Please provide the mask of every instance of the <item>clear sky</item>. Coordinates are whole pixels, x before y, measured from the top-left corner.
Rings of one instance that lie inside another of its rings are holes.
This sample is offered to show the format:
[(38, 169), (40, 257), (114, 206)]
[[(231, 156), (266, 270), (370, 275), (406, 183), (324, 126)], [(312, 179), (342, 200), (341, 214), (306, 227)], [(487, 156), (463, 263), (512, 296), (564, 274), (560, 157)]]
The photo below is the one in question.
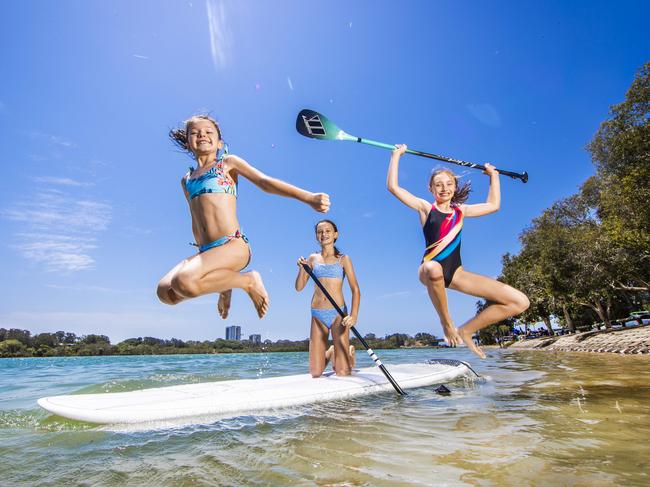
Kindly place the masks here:
[[(311, 286), (298, 295), (293, 288), (297, 257), (317, 250), (312, 225), (322, 216), (299, 202), (265, 194), (245, 180), (240, 182), (239, 219), (253, 246), (253, 267), (261, 272), (271, 297), (270, 312), (259, 321), (246, 294), (235, 290), (231, 315), (224, 323), (215, 312), (216, 296), (206, 296), (172, 308), (159, 303), (154, 293), (157, 280), (192, 250), (189, 212), (178, 182), (192, 160), (175, 150), (167, 138), (167, 130), (198, 111), (209, 111), (219, 120), (230, 149), (266, 173), (311, 190), (331, 194), (331, 217), (340, 227), (339, 247), (352, 257), (363, 293), (358, 328), (362, 333), (427, 332), (442, 336), (439, 323), (416, 275), (424, 244), (417, 216), (384, 189), (389, 152), (353, 143), (316, 141), (299, 136), (294, 128), (296, 113), (304, 107), (319, 110), (351, 134), (510, 169), (530, 172), (529, 184), (502, 177), (502, 210), (494, 215), (465, 221), (462, 252), (465, 269), (497, 277), (504, 252), (518, 252), (518, 234), (551, 202), (571, 194), (594, 171), (585, 147), (613, 103), (620, 103), (638, 68), (650, 58), (647, 24), (650, 3), (639, 1), (520, 2), (384, 1), (129, 1), (93, 2), (28, 0), (4, 3), (0, 26), (2, 75), (0, 79), (0, 263), (0, 327), (107, 334), (114, 342), (134, 336), (209, 340), (224, 336), (226, 325), (242, 325), (242, 336), (259, 332), (267, 340), (307, 338)], [(433, 161), (405, 155), (401, 167), (401, 184), (419, 197), (428, 197), (426, 186)], [(458, 326), (473, 315), (476, 299), (450, 292), (450, 308)], [(479, 172), (458, 168), (474, 185), (470, 203), (485, 200), (488, 179)]]

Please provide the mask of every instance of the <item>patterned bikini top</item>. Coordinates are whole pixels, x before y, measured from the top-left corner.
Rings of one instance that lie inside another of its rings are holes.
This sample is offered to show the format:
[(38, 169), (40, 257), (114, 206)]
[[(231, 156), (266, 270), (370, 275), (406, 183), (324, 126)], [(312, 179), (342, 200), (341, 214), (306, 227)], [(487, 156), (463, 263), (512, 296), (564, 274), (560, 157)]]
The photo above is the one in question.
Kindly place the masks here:
[(204, 193), (225, 193), (237, 196), (237, 185), (230, 176), (225, 173), (224, 168), (223, 157), (221, 157), (213, 167), (203, 174), (195, 178), (190, 177), (196, 170), (193, 168), (190, 169), (185, 180), (185, 187), (189, 195), (190, 200)]
[(332, 264), (314, 264), (312, 271), (314, 275), (318, 278), (332, 278), (343, 279), (345, 274), (343, 267), (341, 264), (341, 260), (343, 256), (340, 256), (337, 262)]

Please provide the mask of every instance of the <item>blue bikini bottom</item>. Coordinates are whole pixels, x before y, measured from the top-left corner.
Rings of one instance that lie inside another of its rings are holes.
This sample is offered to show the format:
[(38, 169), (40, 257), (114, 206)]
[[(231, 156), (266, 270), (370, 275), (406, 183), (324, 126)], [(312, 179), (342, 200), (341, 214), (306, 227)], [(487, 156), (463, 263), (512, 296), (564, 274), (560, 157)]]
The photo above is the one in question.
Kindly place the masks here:
[(221, 237), (215, 240), (202, 245), (190, 244), (198, 247), (200, 253), (204, 252), (210, 249), (224, 245), (232, 240), (236, 238), (241, 238), (244, 242), (249, 243), (248, 238), (238, 229), (234, 234)]
[[(249, 239), (238, 229), (234, 234), (221, 237), (215, 240), (202, 245), (198, 245), (194, 243), (189, 244), (198, 247), (200, 253), (202, 253), (213, 248), (222, 246), (228, 243), (232, 240), (237, 238), (241, 238), (245, 243), (249, 244)], [(250, 245), (249, 248), (249, 258), (247, 263), (242, 269), (248, 266), (251, 260)]]
[[(338, 316), (340, 316), (336, 309), (332, 308), (311, 308), (311, 314), (313, 318), (315, 318), (330, 330), (332, 325)], [(341, 308), (345, 315), (347, 313), (347, 308), (345, 305)]]

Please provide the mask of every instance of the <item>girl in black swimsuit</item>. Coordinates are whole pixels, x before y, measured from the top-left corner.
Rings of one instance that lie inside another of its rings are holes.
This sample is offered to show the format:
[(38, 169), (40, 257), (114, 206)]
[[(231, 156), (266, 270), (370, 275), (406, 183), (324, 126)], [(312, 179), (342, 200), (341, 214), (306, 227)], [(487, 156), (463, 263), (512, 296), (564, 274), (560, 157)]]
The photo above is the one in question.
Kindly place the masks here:
[[(498, 173), (492, 165), (486, 164), (486, 173), (490, 178), (490, 189), (485, 203), (469, 205), (464, 203), (469, 193), (469, 185), (459, 187), (457, 177), (449, 170), (434, 171), (428, 186), (435, 199), (433, 204), (412, 194), (398, 185), (398, 170), (400, 157), (407, 149), (406, 145), (396, 145), (390, 160), (387, 181), (387, 189), (403, 203), (418, 212), (426, 241), (426, 249), (419, 270), (420, 281), (426, 286), (430, 298), (440, 318), (447, 342), (454, 347), (462, 341), (481, 358), (485, 358), (484, 352), (473, 342), (472, 337), (477, 331), (499, 321), (523, 312), (529, 305), (528, 298), (521, 292), (501, 282), (463, 270), (460, 255), (460, 242), (464, 218), (482, 216), (498, 211), (500, 204), (500, 186)], [(447, 287), (470, 295), (484, 298), (491, 304), (457, 330), (448, 311), (446, 291)]]

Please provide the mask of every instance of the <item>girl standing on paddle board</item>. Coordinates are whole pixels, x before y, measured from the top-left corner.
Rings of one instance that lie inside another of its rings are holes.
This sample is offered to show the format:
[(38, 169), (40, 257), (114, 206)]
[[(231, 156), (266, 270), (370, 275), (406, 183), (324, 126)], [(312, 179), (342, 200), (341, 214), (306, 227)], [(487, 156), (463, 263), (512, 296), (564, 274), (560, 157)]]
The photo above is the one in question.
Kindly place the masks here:
[[(470, 191), (469, 183), (459, 187), (458, 177), (450, 170), (442, 169), (434, 171), (429, 182), (429, 189), (436, 200), (433, 204), (412, 194), (398, 185), (399, 159), (407, 150), (407, 145), (396, 145), (391, 157), (387, 177), (387, 188), (398, 199), (407, 206), (417, 211), (422, 225), (426, 243), (426, 248), (419, 270), (420, 281), (426, 286), (430, 298), (439, 316), (447, 342), (452, 346), (460, 345), (461, 339), (478, 357), (485, 358), (484, 352), (473, 342), (472, 337), (475, 332), (501, 320), (517, 315), (528, 308), (529, 300), (523, 293), (499, 281), (463, 270), (460, 253), (461, 232), (464, 218), (484, 216), (497, 211), (500, 206), (500, 191), (499, 172), (491, 165), (487, 163), (485, 172), (490, 178), (490, 189), (485, 203), (469, 205), (465, 203)], [(445, 287), (485, 299), (491, 304), (457, 330), (448, 311)]]
[(219, 293), (218, 310), (222, 318), (226, 318), (230, 309), (231, 289), (242, 288), (250, 297), (260, 318), (268, 311), (269, 298), (260, 275), (257, 271), (241, 272), (249, 263), (251, 256), (248, 238), (241, 231), (236, 212), (238, 178), (242, 176), (266, 192), (296, 199), (309, 205), (319, 212), (327, 212), (330, 206), (329, 197), (326, 193), (312, 193), (266, 175), (240, 157), (220, 151), (224, 148), (220, 127), (214, 119), (206, 115), (197, 115), (186, 121), (184, 128), (171, 129), (169, 136), (178, 147), (192, 155), (197, 163), (181, 178), (181, 186), (189, 205), (192, 222), (192, 230), (199, 252), (183, 260), (171, 269), (158, 283), (157, 294), (162, 303), (174, 305), (184, 300), (215, 292)]
[[(295, 288), (298, 292), (303, 290), (310, 277), (301, 265), (307, 264), (340, 308), (347, 314), (347, 308), (344, 303), (343, 288), (343, 279), (347, 276), (352, 296), (352, 304), (350, 312), (345, 318), (341, 317), (320, 289), (315, 287), (311, 303), (310, 364), (310, 372), (314, 379), (321, 376), (329, 360), (333, 357), (333, 368), (337, 375), (350, 375), (355, 363), (355, 349), (349, 342), (349, 327), (356, 325), (360, 300), (360, 291), (350, 256), (341, 253), (335, 245), (338, 235), (337, 225), (329, 220), (322, 220), (315, 225), (316, 238), (321, 246), (321, 251), (310, 255), (308, 259), (300, 257), (297, 262), (299, 270), (295, 283)], [(328, 349), (326, 344), (331, 330), (333, 346)]]

